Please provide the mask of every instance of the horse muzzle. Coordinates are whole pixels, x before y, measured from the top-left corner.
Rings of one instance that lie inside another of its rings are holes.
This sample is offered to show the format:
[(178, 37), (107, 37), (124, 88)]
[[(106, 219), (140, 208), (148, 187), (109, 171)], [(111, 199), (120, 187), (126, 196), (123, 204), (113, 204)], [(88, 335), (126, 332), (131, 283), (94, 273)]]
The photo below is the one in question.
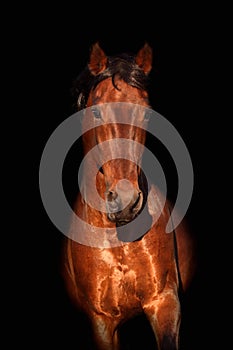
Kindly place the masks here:
[(133, 220), (141, 210), (143, 201), (143, 193), (139, 190), (134, 187), (130, 181), (123, 179), (124, 180), (119, 180), (114, 189), (111, 189), (106, 192), (106, 198), (107, 216), (110, 221), (115, 222), (119, 225), (123, 225)]

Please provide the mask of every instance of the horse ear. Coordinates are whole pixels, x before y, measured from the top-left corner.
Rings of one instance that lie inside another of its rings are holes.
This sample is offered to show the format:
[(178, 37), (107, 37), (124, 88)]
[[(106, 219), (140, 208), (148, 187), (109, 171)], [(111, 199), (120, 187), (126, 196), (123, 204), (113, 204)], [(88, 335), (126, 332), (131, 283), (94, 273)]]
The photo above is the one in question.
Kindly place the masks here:
[(106, 69), (107, 65), (107, 57), (104, 52), (99, 45), (99, 43), (97, 42), (92, 46), (90, 54), (90, 60), (88, 66), (90, 71), (93, 75), (97, 75)]
[(147, 42), (145, 44), (138, 52), (135, 59), (136, 64), (146, 73), (144, 74), (149, 74), (150, 70), (151, 72), (152, 64), (152, 49)]

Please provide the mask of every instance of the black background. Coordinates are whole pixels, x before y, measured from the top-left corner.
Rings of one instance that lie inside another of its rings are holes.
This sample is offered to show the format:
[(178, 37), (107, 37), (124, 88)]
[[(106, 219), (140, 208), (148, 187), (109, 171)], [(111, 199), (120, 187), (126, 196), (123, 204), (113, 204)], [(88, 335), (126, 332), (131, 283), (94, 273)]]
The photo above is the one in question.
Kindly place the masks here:
[[(199, 268), (190, 290), (182, 300), (183, 314), (181, 329), (181, 350), (201, 349), (200, 344), (210, 344), (216, 338), (209, 336), (208, 328), (213, 321), (213, 309), (209, 298), (212, 294), (213, 272), (212, 248), (210, 238), (214, 247), (211, 224), (209, 222), (209, 208), (211, 204), (207, 205), (209, 176), (206, 162), (210, 162), (207, 127), (210, 122), (210, 117), (207, 112), (205, 90), (207, 83), (208, 65), (206, 41), (212, 38), (208, 31), (202, 31), (204, 19), (199, 12), (188, 10), (182, 13), (181, 9), (168, 8), (164, 10), (148, 8), (133, 14), (123, 9), (105, 9), (105, 15), (100, 8), (94, 9), (91, 4), (89, 8), (65, 8), (40, 10), (34, 9), (25, 32), (27, 36), (27, 54), (26, 62), (31, 72), (30, 82), (24, 91), (31, 96), (33, 118), (31, 126), (37, 157), (36, 171), (38, 172), (40, 159), (45, 143), (55, 128), (65, 119), (73, 113), (70, 90), (74, 79), (85, 66), (88, 60), (90, 47), (97, 39), (107, 55), (128, 51), (136, 53), (146, 41), (152, 46), (154, 54), (154, 66), (151, 73), (150, 96), (152, 107), (170, 121), (177, 129), (188, 147), (194, 168), (194, 189), (192, 201), (188, 211), (189, 220), (197, 238), (198, 246)], [(60, 250), (63, 236), (52, 224), (43, 207), (38, 187), (38, 209), (34, 216), (36, 223), (33, 237), (29, 243), (33, 246), (30, 264), (34, 271), (32, 275), (28, 269), (28, 279), (32, 281), (26, 295), (26, 299), (30, 312), (28, 330), (32, 336), (31, 344), (53, 347), (60, 345), (67, 349), (75, 348), (87, 350), (90, 336), (85, 320), (82, 315), (77, 314), (66, 295), (60, 274)], [(153, 349), (153, 336), (144, 318), (138, 318), (124, 327), (122, 334), (126, 349)], [(71, 182), (74, 179), (71, 168), (67, 170), (67, 195), (73, 197)], [(28, 35), (31, 29), (32, 36)]]

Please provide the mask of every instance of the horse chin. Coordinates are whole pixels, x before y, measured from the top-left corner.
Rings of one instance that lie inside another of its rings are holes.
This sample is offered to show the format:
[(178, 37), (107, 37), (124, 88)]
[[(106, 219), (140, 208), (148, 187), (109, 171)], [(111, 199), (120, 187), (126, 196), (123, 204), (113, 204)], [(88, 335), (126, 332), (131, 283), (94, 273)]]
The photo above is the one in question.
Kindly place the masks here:
[(117, 216), (117, 214), (109, 213), (108, 215), (108, 219), (112, 222), (116, 223), (116, 227), (118, 227), (126, 225), (133, 221), (134, 219), (137, 215), (135, 214), (125, 217), (121, 216), (119, 212)]
[(133, 218), (129, 219), (131, 218), (119, 218), (116, 214), (112, 213), (108, 213), (107, 216), (110, 221), (116, 223), (116, 226), (121, 226), (125, 225), (133, 220)]
[(116, 221), (116, 227), (120, 227), (126, 225), (132, 221), (134, 219), (130, 220), (120, 220)]

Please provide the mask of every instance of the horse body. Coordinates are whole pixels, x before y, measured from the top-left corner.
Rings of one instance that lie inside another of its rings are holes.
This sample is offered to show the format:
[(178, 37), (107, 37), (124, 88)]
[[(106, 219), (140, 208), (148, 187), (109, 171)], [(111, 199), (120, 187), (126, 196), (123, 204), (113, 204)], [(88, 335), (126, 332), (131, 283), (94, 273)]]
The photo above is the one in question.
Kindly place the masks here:
[[(100, 196), (106, 204), (107, 212), (101, 212), (87, 203), (83, 194), (79, 193), (74, 210), (75, 214), (93, 227), (103, 228), (101, 236), (93, 231), (93, 235), (87, 235), (86, 244), (81, 244), (71, 239), (67, 239), (64, 245), (64, 258), (63, 271), (68, 293), (78, 308), (85, 312), (91, 321), (96, 348), (100, 350), (120, 350), (119, 337), (120, 326), (129, 319), (144, 312), (154, 332), (159, 350), (177, 350), (179, 345), (179, 329), (181, 318), (179, 295), (179, 288), (187, 289), (194, 272), (193, 241), (183, 222), (170, 234), (164, 233), (170, 214), (171, 206), (166, 199), (164, 207), (162, 204), (164, 199), (158, 188), (154, 184), (145, 190), (139, 167), (134, 162), (127, 159), (111, 158), (111, 146), (107, 151), (100, 147), (103, 143), (116, 138), (121, 139), (126, 138), (134, 140), (135, 149), (124, 149), (124, 153), (131, 152), (137, 158), (142, 158), (142, 151), (138, 144), (144, 144), (146, 135), (145, 130), (133, 125), (118, 125), (114, 119), (114, 113), (108, 110), (100, 118), (113, 118), (112, 124), (95, 125), (83, 134), (84, 155), (98, 144), (97, 156), (88, 158), (84, 170), (84, 180), (85, 195), (90, 196), (92, 183), (96, 184)], [(129, 84), (123, 74), (126, 61), (121, 57), (120, 68), (113, 78), (108, 76), (88, 91), (86, 107), (97, 106), (106, 103), (124, 102), (142, 106), (149, 106), (147, 91), (135, 83)], [(143, 205), (146, 205), (147, 218), (152, 221), (159, 209), (161, 213), (147, 232), (134, 241), (125, 242), (119, 238), (118, 227), (127, 227), (127, 223), (132, 222), (141, 212)], [(108, 60), (101, 48), (96, 43), (92, 49), (88, 68), (91, 75), (97, 77), (108, 70)], [(151, 68), (152, 53), (147, 43), (138, 53), (133, 64), (141, 77), (147, 76)], [(83, 121), (84, 126), (92, 123), (96, 116), (86, 114)], [(80, 232), (80, 228), (75, 221), (71, 225), (72, 232)], [(135, 117), (143, 119), (143, 115), (137, 112)], [(103, 244), (98, 246), (99, 238)], [(84, 97), (80, 94), (79, 102)], [(92, 110), (94, 115), (97, 110)]]

